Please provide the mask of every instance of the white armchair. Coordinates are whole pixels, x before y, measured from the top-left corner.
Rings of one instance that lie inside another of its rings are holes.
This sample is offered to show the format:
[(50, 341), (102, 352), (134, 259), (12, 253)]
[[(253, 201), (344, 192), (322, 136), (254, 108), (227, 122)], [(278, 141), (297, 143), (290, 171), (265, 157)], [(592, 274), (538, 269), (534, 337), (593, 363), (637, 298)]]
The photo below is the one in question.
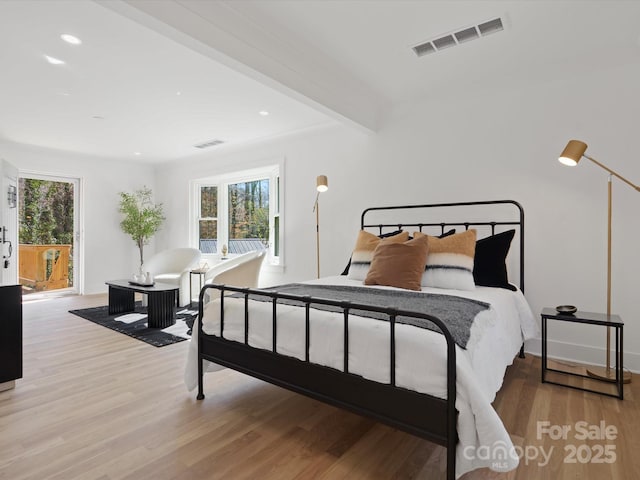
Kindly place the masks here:
[(173, 284), (179, 286), (179, 297), (178, 302), (179, 306), (184, 306), (190, 302), (189, 282), (189, 271), (196, 267), (202, 255), (198, 249), (190, 248), (176, 248), (163, 251), (156, 254), (146, 261), (142, 267), (144, 272), (150, 272), (156, 282)]
[[(220, 263), (211, 268), (205, 275), (204, 284), (211, 283), (230, 285), (251, 288), (258, 286), (260, 270), (263, 261), (266, 256), (267, 250), (254, 251), (245, 253)], [(217, 296), (218, 292), (209, 288), (207, 301)]]

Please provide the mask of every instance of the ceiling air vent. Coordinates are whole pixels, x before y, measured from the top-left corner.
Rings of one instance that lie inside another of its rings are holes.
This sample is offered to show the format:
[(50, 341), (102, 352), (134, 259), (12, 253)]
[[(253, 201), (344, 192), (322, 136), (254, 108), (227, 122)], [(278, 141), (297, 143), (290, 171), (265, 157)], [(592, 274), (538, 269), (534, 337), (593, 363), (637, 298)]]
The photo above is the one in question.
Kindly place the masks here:
[(449, 35), (433, 40), (433, 45), (439, 50), (441, 50), (456, 45), (456, 42), (452, 35)]
[(460, 29), (454, 32), (439, 36), (412, 47), (412, 49), (418, 57), (437, 52), (438, 51), (495, 33), (505, 29), (502, 20), (500, 17), (468, 27)]
[(418, 56), (422, 56), (430, 53), (434, 53), (436, 50), (434, 46), (429, 42), (413, 47), (413, 48), (415, 52)]
[(459, 31), (454, 34), (456, 39), (458, 43), (462, 43), (468, 41), (479, 38), (479, 34), (475, 27), (472, 27)]
[(503, 25), (501, 19), (497, 18), (498, 19), (491, 20), (478, 25), (478, 29), (483, 36), (503, 30)]
[(203, 149), (219, 145), (224, 143), (224, 141), (219, 139), (216, 139), (194, 145), (195, 148)]

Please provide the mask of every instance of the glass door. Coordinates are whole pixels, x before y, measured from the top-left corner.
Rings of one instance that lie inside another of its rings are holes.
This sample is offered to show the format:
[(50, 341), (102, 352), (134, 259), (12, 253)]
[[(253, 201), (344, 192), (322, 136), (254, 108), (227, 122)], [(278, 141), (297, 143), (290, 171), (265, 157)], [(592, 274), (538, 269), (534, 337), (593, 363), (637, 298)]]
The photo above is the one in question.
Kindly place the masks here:
[(18, 184), (19, 196), (18, 218), (19, 224), (19, 282), (23, 287), (23, 295), (50, 293), (80, 293), (80, 273), (82, 269), (80, 264), (79, 205), (80, 179), (37, 174), (21, 173)]

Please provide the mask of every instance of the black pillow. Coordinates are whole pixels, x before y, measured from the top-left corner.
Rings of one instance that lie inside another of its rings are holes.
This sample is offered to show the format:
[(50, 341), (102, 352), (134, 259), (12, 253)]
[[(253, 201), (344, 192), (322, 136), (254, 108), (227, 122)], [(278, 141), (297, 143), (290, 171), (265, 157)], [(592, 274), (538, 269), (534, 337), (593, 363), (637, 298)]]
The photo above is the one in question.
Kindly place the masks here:
[[(385, 238), (393, 236), (403, 232), (403, 230), (397, 230), (395, 231), (378, 235), (379, 238)], [(456, 233), (456, 229), (452, 229), (448, 231), (439, 236), (439, 238), (444, 238), (444, 237), (452, 235)], [(351, 263), (351, 256), (344, 270), (341, 274), (342, 275), (348, 275), (349, 270)], [(413, 238), (410, 235), (409, 239)]]
[(493, 235), (479, 240), (476, 243), (473, 274), (476, 285), (503, 288), (515, 291), (516, 289), (513, 285), (509, 284), (508, 279), (506, 263), (506, 258), (509, 251), (510, 245), (515, 233), (514, 229)]

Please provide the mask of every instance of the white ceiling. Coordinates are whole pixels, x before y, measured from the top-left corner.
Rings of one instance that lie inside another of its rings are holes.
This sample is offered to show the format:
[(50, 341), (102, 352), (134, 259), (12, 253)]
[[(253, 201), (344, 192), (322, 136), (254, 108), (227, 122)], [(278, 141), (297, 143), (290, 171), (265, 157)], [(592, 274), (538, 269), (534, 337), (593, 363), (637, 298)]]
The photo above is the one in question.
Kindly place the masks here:
[[(234, 3), (234, 8), (294, 40), (299, 37), (307, 40), (368, 85), (388, 104), (396, 105), (421, 98), (468, 88), (500, 88), (515, 84), (540, 82), (587, 71), (640, 60), (640, 1), (576, 0), (548, 0), (490, 1), (486, 0), (360, 1), (275, 1), (246, 0)], [(501, 16), (505, 25), (504, 31), (417, 59), (410, 47), (426, 41)]]
[[(105, 157), (155, 162), (177, 159), (200, 153), (192, 145), (219, 137), (229, 146), (338, 121), (373, 132), (390, 110), (433, 96), (450, 95), (462, 90), (479, 92), (565, 78), (640, 60), (640, 1), (405, 1), (397, 0), (343, 1), (197, 0), (24, 1), (0, 0), (0, 56), (4, 65), (0, 79), (0, 139)], [(499, 16), (504, 20), (505, 31), (417, 59), (410, 47), (423, 41)], [(61, 41), (58, 35), (67, 32), (82, 38), (84, 44), (74, 47)], [(44, 53), (68, 62), (56, 67), (45, 62)], [(270, 111), (269, 117), (257, 115), (260, 110)]]
[[(181, 158), (201, 152), (192, 145), (213, 139), (222, 139), (230, 145), (280, 134), (330, 121), (327, 116), (222, 65), (94, 2), (84, 0), (0, 1), (0, 57), (2, 61), (0, 80), (0, 137), (15, 142), (105, 157), (153, 162)], [(82, 45), (74, 46), (61, 41), (60, 33), (72, 33), (83, 41)], [(51, 65), (44, 59), (45, 54), (67, 61), (65, 65)], [(261, 110), (269, 111), (269, 116), (258, 115)]]

